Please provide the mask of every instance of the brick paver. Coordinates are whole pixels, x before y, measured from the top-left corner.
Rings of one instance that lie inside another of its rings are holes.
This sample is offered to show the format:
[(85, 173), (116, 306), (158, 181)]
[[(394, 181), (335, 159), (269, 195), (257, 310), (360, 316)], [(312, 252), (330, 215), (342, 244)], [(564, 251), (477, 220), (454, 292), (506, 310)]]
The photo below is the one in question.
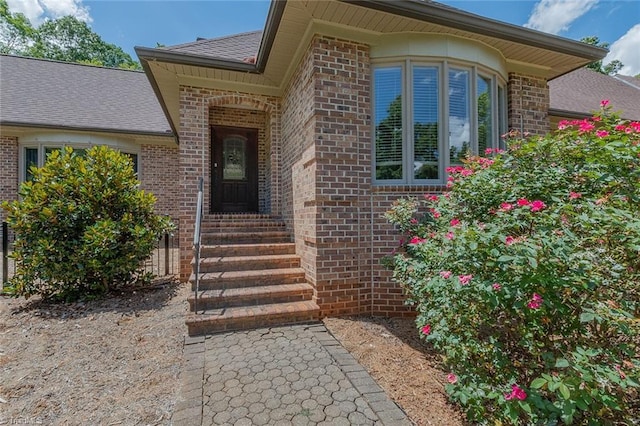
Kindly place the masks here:
[(204, 337), (186, 338), (184, 351), (185, 361), (181, 376), (182, 383), (181, 396), (173, 415), (172, 424), (189, 426), (202, 425), (410, 425), (406, 415), (384, 392), (357, 361), (331, 336), (322, 324), (289, 326), (223, 333)]

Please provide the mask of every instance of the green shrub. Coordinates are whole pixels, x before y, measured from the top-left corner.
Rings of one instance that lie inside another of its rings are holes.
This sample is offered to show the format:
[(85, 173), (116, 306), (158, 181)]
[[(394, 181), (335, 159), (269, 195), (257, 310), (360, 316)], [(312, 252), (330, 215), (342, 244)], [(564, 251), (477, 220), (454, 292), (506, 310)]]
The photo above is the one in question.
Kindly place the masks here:
[(511, 140), (507, 152), (490, 152), (490, 157), (468, 158), (464, 167), (450, 168), (450, 191), (443, 195), (426, 195), (424, 200), (400, 199), (386, 216), (408, 236), (401, 250), (392, 259), (395, 279), (402, 284), (417, 312), (417, 326), (426, 340), (441, 354), (444, 366), (449, 370), (447, 392), (465, 410), (469, 419), (481, 424), (638, 424), (640, 420), (639, 395), (640, 263), (640, 124), (621, 121), (603, 100), (602, 109), (592, 119), (560, 123), (559, 133), (542, 138)]
[(129, 157), (105, 147), (94, 147), (81, 156), (70, 148), (52, 152), (43, 168), (32, 168), (33, 179), (22, 184), (19, 192), (21, 200), (1, 205), (8, 211), (8, 222), (15, 232), (15, 245), (13, 255), (16, 261), (16, 272), (9, 284), (9, 291), (16, 296), (29, 296), (39, 294), (46, 298), (70, 300), (97, 296), (115, 288), (134, 283), (144, 276), (140, 265), (152, 252), (160, 236), (171, 227), (169, 219), (153, 213), (155, 197), (141, 190)]

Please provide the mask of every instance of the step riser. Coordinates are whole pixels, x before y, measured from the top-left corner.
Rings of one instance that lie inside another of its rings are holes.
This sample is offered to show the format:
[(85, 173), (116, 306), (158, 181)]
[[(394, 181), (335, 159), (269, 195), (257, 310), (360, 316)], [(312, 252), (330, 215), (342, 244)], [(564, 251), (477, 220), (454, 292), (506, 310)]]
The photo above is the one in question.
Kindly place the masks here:
[(291, 236), (287, 233), (279, 233), (275, 235), (268, 235), (254, 234), (243, 236), (245, 235), (231, 234), (203, 234), (201, 237), (201, 244), (208, 245), (240, 244), (270, 244), (291, 243)]
[[(279, 303), (284, 303), (311, 300), (314, 292), (311, 289), (289, 294), (276, 294), (259, 297), (248, 296), (227, 298), (223, 296), (222, 297), (202, 298), (198, 299), (197, 304), (198, 310), (204, 310), (256, 305), (263, 305)], [(195, 299), (189, 298), (190, 311), (194, 312), (195, 306)]]
[(295, 268), (300, 267), (300, 258), (284, 258), (282, 259), (271, 259), (261, 260), (259, 259), (236, 261), (204, 262), (200, 264), (200, 273), (221, 272), (258, 270)]
[(221, 257), (225, 256), (229, 257), (236, 256), (249, 256), (272, 255), (282, 255), (295, 254), (295, 244), (276, 244), (265, 246), (261, 246), (248, 244), (243, 246), (222, 245), (216, 246), (207, 246), (201, 247), (201, 258), (214, 257)]
[[(215, 279), (201, 279), (199, 286), (199, 290), (219, 290), (235, 288), (255, 287), (282, 284), (292, 284), (305, 283), (306, 279), (304, 273), (298, 273), (300, 274), (279, 275), (250, 278), (238, 278), (230, 279), (223, 277)], [(195, 284), (193, 278), (191, 279), (192, 287), (192, 291), (195, 291)]]
[(271, 315), (263, 317), (256, 317), (217, 321), (202, 321), (195, 323), (191, 323), (187, 322), (189, 336), (195, 336), (232, 331), (245, 330), (273, 326), (314, 323), (318, 321), (318, 313), (289, 314)]

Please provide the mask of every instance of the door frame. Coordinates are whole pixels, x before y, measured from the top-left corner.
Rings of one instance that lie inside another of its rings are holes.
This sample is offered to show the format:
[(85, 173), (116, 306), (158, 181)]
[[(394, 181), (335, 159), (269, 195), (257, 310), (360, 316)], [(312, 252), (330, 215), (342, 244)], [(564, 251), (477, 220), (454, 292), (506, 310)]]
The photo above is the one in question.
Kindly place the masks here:
[(258, 147), (259, 143), (258, 136), (258, 129), (220, 125), (211, 125), (211, 156), (210, 171), (211, 175), (210, 195), (211, 199), (210, 208), (211, 213), (220, 213), (231, 212), (225, 210), (222, 190), (223, 186), (222, 177), (222, 147), (216, 142), (221, 142), (218, 138), (219, 133), (226, 134), (230, 133), (239, 135), (247, 138), (247, 184), (248, 188), (247, 195), (247, 208), (240, 211), (232, 211), (235, 213), (258, 213), (259, 205), (259, 174)]

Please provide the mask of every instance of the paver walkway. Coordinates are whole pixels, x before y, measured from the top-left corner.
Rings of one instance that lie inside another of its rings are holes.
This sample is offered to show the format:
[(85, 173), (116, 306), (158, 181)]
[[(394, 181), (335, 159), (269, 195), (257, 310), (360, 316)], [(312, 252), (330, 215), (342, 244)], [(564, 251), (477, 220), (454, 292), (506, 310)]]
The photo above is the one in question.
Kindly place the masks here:
[(388, 397), (367, 372), (336, 340), (321, 323), (231, 332), (202, 337), (186, 338), (184, 351), (185, 363), (181, 374), (182, 392), (171, 421), (174, 426), (223, 425), (411, 425), (404, 412)]

